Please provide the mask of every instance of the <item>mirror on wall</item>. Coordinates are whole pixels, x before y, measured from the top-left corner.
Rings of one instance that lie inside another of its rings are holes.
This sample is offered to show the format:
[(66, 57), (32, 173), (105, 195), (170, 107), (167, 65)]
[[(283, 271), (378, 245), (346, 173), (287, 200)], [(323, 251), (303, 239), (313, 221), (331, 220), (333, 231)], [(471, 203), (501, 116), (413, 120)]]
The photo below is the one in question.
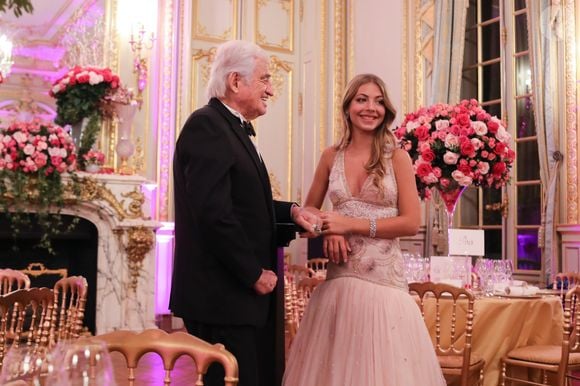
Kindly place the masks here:
[[(0, 124), (4, 126), (15, 120), (27, 121), (36, 118), (52, 121), (55, 115), (55, 101), (48, 94), (53, 82), (64, 74), (73, 65), (91, 65), (104, 66), (105, 18), (106, 0), (33, 0), (34, 11), (31, 15), (26, 13), (19, 17), (10, 12), (0, 14), (0, 50), (3, 34), (12, 44), (11, 59), (4, 59), (7, 70), (0, 88)], [(0, 69), (4, 65), (0, 62)]]

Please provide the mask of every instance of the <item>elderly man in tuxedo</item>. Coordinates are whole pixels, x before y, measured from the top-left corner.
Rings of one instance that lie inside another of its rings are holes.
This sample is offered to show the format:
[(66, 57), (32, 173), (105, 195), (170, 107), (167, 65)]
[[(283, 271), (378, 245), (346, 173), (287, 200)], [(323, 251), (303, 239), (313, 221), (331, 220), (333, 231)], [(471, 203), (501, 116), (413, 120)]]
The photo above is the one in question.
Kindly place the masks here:
[[(273, 94), (267, 57), (264, 51), (253, 43), (238, 40), (228, 42), (218, 47), (211, 71), (208, 87), (209, 103), (191, 114), (182, 129), (176, 145), (173, 163), (175, 199), (175, 252), (170, 307), (174, 314), (183, 318), (188, 332), (212, 343), (222, 343), (238, 359), (240, 386), (275, 386), (273, 366), (274, 344), (273, 330), (263, 328), (273, 320), (273, 291), (276, 285), (276, 222), (294, 222), (305, 230), (308, 236), (314, 236), (319, 220), (317, 216), (290, 202), (273, 201), (267, 169), (250, 136), (254, 135), (250, 121), (266, 113), (268, 100)], [(206, 376), (206, 385), (223, 385), (223, 370), (214, 364)]]

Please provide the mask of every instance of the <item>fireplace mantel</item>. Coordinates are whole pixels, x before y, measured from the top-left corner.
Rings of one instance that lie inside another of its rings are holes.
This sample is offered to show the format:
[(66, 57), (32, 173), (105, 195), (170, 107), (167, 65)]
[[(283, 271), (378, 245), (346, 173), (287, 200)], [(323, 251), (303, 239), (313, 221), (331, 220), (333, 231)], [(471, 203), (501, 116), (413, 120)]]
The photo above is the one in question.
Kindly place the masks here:
[(96, 308), (96, 333), (99, 334), (118, 329), (140, 330), (155, 327), (155, 230), (160, 226), (159, 222), (150, 219), (150, 205), (147, 188), (151, 183), (141, 176), (127, 175), (77, 173), (82, 180), (80, 199), (77, 203), (64, 207), (62, 213), (84, 218), (94, 223), (98, 231), (97, 295)]

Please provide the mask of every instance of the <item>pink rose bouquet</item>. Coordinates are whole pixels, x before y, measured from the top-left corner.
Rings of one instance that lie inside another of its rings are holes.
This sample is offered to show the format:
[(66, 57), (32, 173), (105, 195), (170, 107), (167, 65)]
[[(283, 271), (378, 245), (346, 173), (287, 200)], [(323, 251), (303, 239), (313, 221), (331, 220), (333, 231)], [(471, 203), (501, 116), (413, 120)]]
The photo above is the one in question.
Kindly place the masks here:
[(42, 123), (38, 121), (31, 122), (15, 122), (8, 127), (0, 130), (0, 170), (47, 176), (74, 171), (76, 167), (76, 156), (73, 142), (69, 134), (60, 126), (50, 123)]
[[(0, 128), (0, 215), (10, 213), (10, 216), (5, 216), (15, 237), (23, 230), (33, 224), (43, 231), (38, 246), (52, 253), (50, 238), (54, 235), (70, 231), (75, 223), (64, 226), (59, 212), (65, 205), (65, 198), (80, 193), (75, 173), (77, 158), (73, 141), (68, 132), (61, 127), (52, 123), (44, 123), (37, 120), (30, 122), (15, 122), (5, 128)], [(62, 173), (70, 173), (70, 178), (67, 184), (62, 183)], [(35, 213), (28, 213), (32, 207)]]
[[(120, 79), (108, 68), (82, 67), (76, 66), (55, 82), (48, 94), (56, 99), (57, 111), (56, 123), (62, 125), (68, 124), (73, 126), (73, 132), (76, 143), (79, 165), (84, 166), (84, 155), (91, 149), (95, 142), (100, 128), (102, 117), (111, 117), (108, 98), (117, 91), (120, 86)], [(88, 119), (86, 125), (80, 125), (84, 119)]]
[(92, 164), (101, 166), (104, 165), (105, 161), (105, 155), (103, 152), (96, 150), (92, 149), (83, 156), (86, 162), (86, 164)]
[(485, 111), (475, 99), (461, 101), (458, 105), (438, 104), (407, 114), (403, 122), (395, 131), (395, 135), (400, 141), (400, 146), (408, 152), (412, 160), (418, 189), (421, 199), (429, 198), (431, 194), (430, 189), (434, 187), (444, 193), (463, 187), (476, 186), (499, 188), (507, 183), (515, 155), (514, 151), (510, 148), (510, 136), (501, 120)]

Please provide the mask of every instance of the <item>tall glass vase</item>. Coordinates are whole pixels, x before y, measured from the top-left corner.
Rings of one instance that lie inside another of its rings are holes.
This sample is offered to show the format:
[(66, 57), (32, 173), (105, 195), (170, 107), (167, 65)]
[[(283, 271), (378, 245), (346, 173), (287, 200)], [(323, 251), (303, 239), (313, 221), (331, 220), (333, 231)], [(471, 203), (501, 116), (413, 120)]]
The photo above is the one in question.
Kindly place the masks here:
[(135, 147), (131, 139), (131, 128), (134, 117), (138, 107), (137, 104), (132, 104), (114, 103), (115, 107), (115, 112), (118, 120), (117, 137), (117, 143), (115, 149), (119, 159), (119, 174), (133, 174), (133, 169), (129, 166), (128, 159), (133, 154)]
[(447, 251), (449, 256), (450, 244), (450, 234), (449, 229), (452, 229), (453, 219), (454, 213), (461, 194), (465, 191), (466, 187), (458, 185), (456, 187), (444, 189), (439, 187), (437, 188), (440, 196), (445, 206), (447, 218), (447, 241), (448, 247)]

